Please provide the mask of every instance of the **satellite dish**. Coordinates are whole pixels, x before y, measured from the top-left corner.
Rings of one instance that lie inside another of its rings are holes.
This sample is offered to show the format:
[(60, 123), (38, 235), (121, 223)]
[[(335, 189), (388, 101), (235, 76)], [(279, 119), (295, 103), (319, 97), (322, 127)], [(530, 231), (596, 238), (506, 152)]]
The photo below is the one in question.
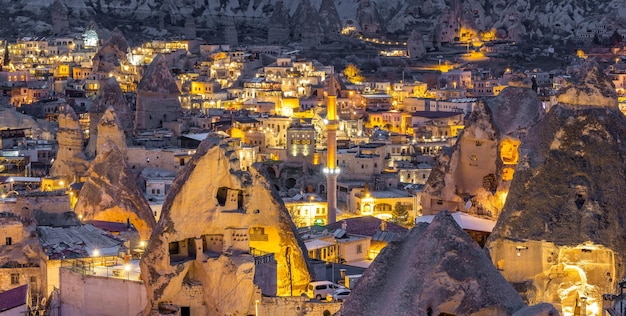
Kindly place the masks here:
[(472, 204), (471, 200), (468, 200), (465, 205), (465, 209), (468, 210), (471, 208)]

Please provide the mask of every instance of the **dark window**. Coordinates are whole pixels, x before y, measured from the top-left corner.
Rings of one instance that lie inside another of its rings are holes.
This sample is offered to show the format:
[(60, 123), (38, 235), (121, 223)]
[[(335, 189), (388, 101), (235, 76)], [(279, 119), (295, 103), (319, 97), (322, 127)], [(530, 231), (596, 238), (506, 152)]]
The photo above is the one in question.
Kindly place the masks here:
[(14, 285), (19, 284), (19, 273), (12, 273), (11, 276), (11, 284)]
[(12, 237), (6, 237), (6, 245), (12, 245)]
[(169, 251), (170, 255), (180, 254), (179, 243), (177, 242), (172, 242), (170, 243), (169, 244)]
[(190, 307), (183, 306), (181, 307), (181, 311), (180, 315), (183, 316), (190, 316), (191, 314), (191, 312)]
[(220, 187), (217, 192), (216, 197), (220, 206), (224, 206), (226, 202), (228, 192), (228, 188), (226, 187)]

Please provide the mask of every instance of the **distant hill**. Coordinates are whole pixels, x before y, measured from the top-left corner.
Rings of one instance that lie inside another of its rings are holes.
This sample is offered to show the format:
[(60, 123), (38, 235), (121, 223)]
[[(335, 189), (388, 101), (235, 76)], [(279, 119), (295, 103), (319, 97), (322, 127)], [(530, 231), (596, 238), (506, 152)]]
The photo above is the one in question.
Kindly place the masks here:
[(268, 24), (278, 1), (282, 2), (292, 21), (291, 26), (298, 28), (304, 27), (298, 14), (298, 7), (305, 2), (322, 13), (317, 16), (325, 34), (336, 22), (330, 5), (334, 4), (342, 26), (355, 26), (355, 30), (375, 36), (389, 33), (401, 37), (407, 37), (414, 28), (424, 36), (426, 44), (451, 41), (458, 37), (465, 40), (471, 31), (478, 35), (486, 33), (493, 37), (517, 40), (526, 38), (546, 43), (582, 40), (591, 41), (597, 33), (599, 38), (607, 38), (616, 30), (623, 28), (626, 12), (626, 6), (620, 0), (553, 0), (549, 1), (527, 0), (366, 0), (335, 0), (331, 1), (313, 0), (209, 0), (201, 1), (173, 0), (0, 0), (6, 18), (0, 22), (0, 30), (7, 36), (48, 36), (57, 33), (79, 33), (92, 18), (102, 28), (109, 31), (118, 26), (124, 33), (137, 32), (126, 36), (143, 35), (147, 37), (182, 35), (186, 20), (193, 19), (195, 23), (186, 23), (196, 27), (198, 36), (211, 37), (218, 41), (223, 26), (234, 21), (240, 37), (267, 38)]

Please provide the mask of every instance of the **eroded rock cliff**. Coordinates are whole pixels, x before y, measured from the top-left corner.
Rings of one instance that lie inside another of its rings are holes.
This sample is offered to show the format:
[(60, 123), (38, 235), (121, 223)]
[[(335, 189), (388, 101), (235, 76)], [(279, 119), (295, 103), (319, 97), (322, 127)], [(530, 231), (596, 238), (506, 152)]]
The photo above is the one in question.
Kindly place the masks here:
[(472, 214), (497, 219), (506, 199), (515, 168), (519, 161), (518, 146), (523, 143), (529, 128), (538, 122), (544, 115), (544, 111), (535, 93), (530, 89), (518, 87), (507, 87), (495, 98), (479, 101), (466, 123), (465, 129), (459, 134), (456, 144), (439, 159), (428, 180), (422, 194), (423, 214), (434, 214), (441, 210), (468, 212)]
[(50, 175), (54, 177), (60, 177), (65, 179), (66, 183), (77, 182), (87, 176), (88, 163), (83, 152), (84, 138), (83, 132), (79, 122), (78, 117), (73, 109), (69, 106), (65, 106), (63, 111), (58, 117), (59, 128), (57, 132), (57, 137), (59, 148), (56, 157), (50, 170)]
[(517, 291), (499, 274), (483, 250), (465, 233), (448, 212), (444, 211), (436, 216), (430, 224), (420, 224), (414, 228), (401, 240), (393, 242), (383, 249), (363, 275), (358, 284), (340, 310), (340, 315), (439, 315), (443, 314), (462, 315), (509, 315), (525, 306)]
[(129, 221), (138, 231), (142, 240), (148, 240), (156, 223), (149, 204), (137, 184), (135, 178), (126, 162), (124, 155), (113, 142), (109, 141), (98, 148), (99, 152), (89, 169), (88, 176), (80, 192), (74, 211), (85, 220), (99, 220), (125, 223)]
[(598, 74), (598, 66), (589, 62), (572, 79), (573, 84), (566, 87), (567, 101), (571, 95), (581, 95), (579, 102), (587, 101), (583, 104), (560, 104), (550, 110), (546, 117), (530, 129), (527, 136), (520, 146), (520, 162), (517, 166), (504, 209), (489, 240), (488, 247), (493, 261), (509, 281), (515, 284), (528, 302), (544, 300), (552, 303), (565, 313), (573, 313), (582, 308), (580, 297), (586, 297), (587, 309), (597, 315), (602, 303), (602, 294), (614, 292), (618, 281), (624, 277), (623, 255), (626, 251), (623, 223), (625, 219), (622, 211), (626, 189), (626, 146), (623, 139), (626, 134), (626, 117), (612, 104), (611, 93), (604, 93), (612, 84), (608, 78)]
[(210, 137), (201, 143), (190, 163), (178, 174), (164, 203), (162, 215), (141, 261), (141, 266), (149, 301), (145, 314), (155, 313), (168, 302), (180, 306), (188, 306), (206, 315), (246, 315), (254, 312), (254, 300), (259, 298), (262, 289), (280, 296), (300, 296), (310, 280), (309, 269), (306, 262), (306, 251), (284, 206), (264, 176), (254, 167), (242, 172), (236, 153), (218, 139)]

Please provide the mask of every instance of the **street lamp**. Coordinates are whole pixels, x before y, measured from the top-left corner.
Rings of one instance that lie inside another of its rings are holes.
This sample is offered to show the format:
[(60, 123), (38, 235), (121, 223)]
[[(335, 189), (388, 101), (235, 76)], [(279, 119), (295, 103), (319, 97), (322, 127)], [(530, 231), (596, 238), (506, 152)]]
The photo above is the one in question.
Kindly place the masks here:
[(258, 310), (258, 306), (260, 302), (261, 301), (257, 299), (256, 301), (255, 299), (255, 316), (258, 316), (259, 315)]
[(131, 268), (130, 264), (126, 264), (124, 268), (126, 272), (127, 276), (128, 281), (130, 278), (130, 274)]

